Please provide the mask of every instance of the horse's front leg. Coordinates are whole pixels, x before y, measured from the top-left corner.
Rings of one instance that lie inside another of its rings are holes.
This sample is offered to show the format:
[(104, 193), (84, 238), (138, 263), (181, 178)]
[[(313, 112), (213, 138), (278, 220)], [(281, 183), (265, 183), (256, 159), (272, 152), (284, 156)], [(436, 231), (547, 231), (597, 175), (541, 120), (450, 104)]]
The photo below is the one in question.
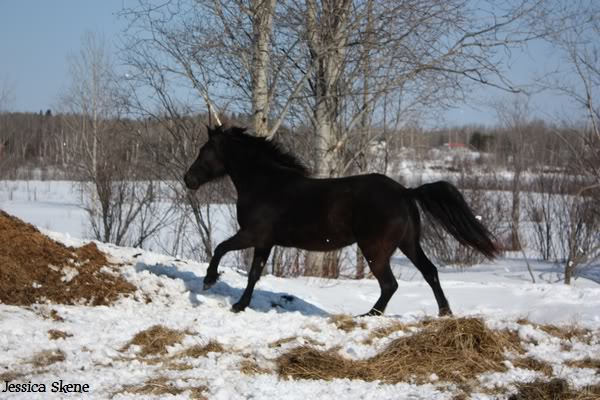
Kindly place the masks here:
[(235, 235), (219, 244), (214, 251), (213, 257), (210, 262), (205, 279), (204, 280), (203, 289), (206, 290), (213, 286), (218, 279), (218, 266), (222, 257), (228, 252), (252, 247), (252, 240), (246, 232), (242, 231), (238, 231)]
[(244, 292), (239, 301), (232, 306), (232, 311), (237, 312), (243, 311), (250, 303), (252, 295), (255, 285), (260, 278), (264, 267), (265, 266), (272, 248), (270, 247), (256, 247), (254, 250), (254, 255), (250, 272), (248, 278), (248, 283)]

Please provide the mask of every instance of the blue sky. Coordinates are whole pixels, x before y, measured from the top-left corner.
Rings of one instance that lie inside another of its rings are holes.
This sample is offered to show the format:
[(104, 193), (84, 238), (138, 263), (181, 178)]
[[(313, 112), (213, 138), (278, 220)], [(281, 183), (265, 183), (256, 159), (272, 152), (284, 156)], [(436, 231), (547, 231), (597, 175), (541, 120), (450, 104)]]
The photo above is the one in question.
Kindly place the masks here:
[(114, 14), (122, 9), (123, 5), (135, 4), (130, 0), (0, 0), (0, 82), (9, 82), (13, 89), (15, 97), (11, 109), (19, 111), (36, 111), (52, 108), (56, 105), (60, 92), (68, 83), (68, 66), (67, 55), (79, 50), (82, 36), (87, 30), (102, 34), (110, 41), (117, 42), (119, 33), (125, 26), (125, 22)]
[[(7, 83), (13, 88), (14, 98), (11, 109), (17, 111), (36, 111), (56, 108), (60, 93), (68, 83), (68, 54), (78, 51), (82, 36), (87, 30), (99, 33), (113, 43), (118, 43), (120, 33), (127, 23), (116, 15), (122, 8), (137, 4), (137, 0), (0, 0), (0, 84)], [(467, 104), (460, 104), (454, 109), (444, 113), (444, 122), (451, 124), (473, 123), (492, 124), (496, 120), (495, 111), (486, 105), (497, 99), (508, 98), (507, 94), (492, 88), (477, 88), (469, 95), (472, 100)], [(508, 75), (516, 84), (525, 84), (537, 75), (555, 68), (559, 61), (546, 46), (540, 43), (532, 43), (525, 52), (513, 52)], [(558, 115), (568, 108), (568, 102), (549, 93), (534, 96), (532, 110), (540, 116)]]

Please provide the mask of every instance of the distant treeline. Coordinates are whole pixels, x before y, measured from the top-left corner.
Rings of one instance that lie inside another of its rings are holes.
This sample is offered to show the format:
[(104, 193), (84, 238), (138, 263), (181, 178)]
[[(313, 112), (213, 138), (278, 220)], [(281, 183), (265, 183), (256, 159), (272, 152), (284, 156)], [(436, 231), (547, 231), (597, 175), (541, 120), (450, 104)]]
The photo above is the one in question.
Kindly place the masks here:
[[(93, 156), (93, 141), (97, 141), (96, 159), (102, 163), (140, 165), (139, 171), (131, 179), (166, 178), (158, 167), (177, 158), (183, 166), (195, 156), (199, 145), (204, 139), (206, 115), (187, 116), (176, 121), (160, 117), (149, 120), (135, 120), (127, 118), (117, 118), (99, 121), (88, 121), (89, 117), (72, 114), (56, 114), (49, 110), (33, 113), (13, 112), (0, 114), (0, 178), (28, 177), (23, 171), (34, 169), (46, 171), (45, 178), (84, 179), (86, 174), (81, 174)], [(589, 150), (581, 139), (581, 130), (576, 127), (558, 127), (536, 119), (516, 128), (477, 126), (464, 126), (432, 129), (414, 128), (391, 132), (382, 132), (376, 144), (383, 148), (389, 162), (398, 161), (398, 157), (407, 155), (400, 149), (412, 149), (414, 157), (425, 159), (431, 156), (430, 149), (439, 148), (457, 152), (475, 151), (488, 154), (477, 161), (491, 168), (510, 167), (518, 154), (524, 169), (543, 166), (548, 171), (568, 166), (573, 156), (573, 148), (579, 148), (582, 156)], [(289, 128), (284, 126), (280, 129), (276, 140), (283, 142), (284, 146), (297, 153), (310, 165), (315, 161), (311, 159), (312, 134), (308, 128)], [(382, 156), (364, 149), (361, 163), (381, 165), (373, 159)], [(235, 115), (225, 120), (241, 125), (250, 125), (250, 118)], [(349, 167), (345, 174), (355, 173), (350, 156), (352, 148), (350, 143), (348, 153)]]

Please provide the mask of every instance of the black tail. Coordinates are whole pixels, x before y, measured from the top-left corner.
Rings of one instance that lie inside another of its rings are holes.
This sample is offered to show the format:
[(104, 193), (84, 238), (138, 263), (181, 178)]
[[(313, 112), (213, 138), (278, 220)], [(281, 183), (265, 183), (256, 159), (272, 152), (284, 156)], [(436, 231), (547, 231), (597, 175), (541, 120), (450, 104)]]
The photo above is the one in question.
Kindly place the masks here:
[(444, 181), (440, 181), (428, 184), (425, 184), (413, 189), (409, 189), (416, 200), (424, 211), (438, 222), (455, 238), (462, 244), (470, 247), (480, 252), (488, 258), (493, 259), (499, 251), (493, 239), (493, 236), (484, 225), (480, 223), (471, 210), (462, 195), (454, 185)]

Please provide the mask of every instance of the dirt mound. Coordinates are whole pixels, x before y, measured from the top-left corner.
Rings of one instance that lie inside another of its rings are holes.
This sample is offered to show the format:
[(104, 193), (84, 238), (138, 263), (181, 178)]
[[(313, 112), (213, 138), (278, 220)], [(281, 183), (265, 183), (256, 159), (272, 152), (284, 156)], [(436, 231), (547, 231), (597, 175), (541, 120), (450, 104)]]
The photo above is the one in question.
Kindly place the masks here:
[(64, 304), (108, 305), (117, 299), (121, 294), (133, 293), (135, 287), (120, 277), (101, 270), (105, 266), (110, 266), (104, 254), (100, 252), (95, 244), (91, 243), (79, 248), (71, 248), (54, 241), (39, 232), (35, 227), (5, 213), (0, 210), (0, 302), (5, 304), (26, 305), (47, 301)]

